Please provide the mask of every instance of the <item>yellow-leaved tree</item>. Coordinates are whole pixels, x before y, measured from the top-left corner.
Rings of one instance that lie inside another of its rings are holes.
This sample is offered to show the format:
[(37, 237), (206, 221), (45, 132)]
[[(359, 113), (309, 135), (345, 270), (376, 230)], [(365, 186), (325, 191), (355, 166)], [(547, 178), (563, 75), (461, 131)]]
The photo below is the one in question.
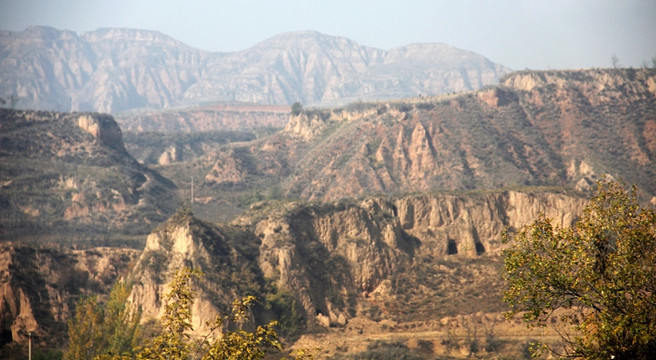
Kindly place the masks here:
[[(109, 351), (97, 344), (113, 344), (117, 342), (112, 331), (95, 334), (91, 325), (98, 322), (98, 311), (91, 311), (99, 306), (94, 297), (92, 302), (82, 302), (78, 305), (76, 319), (69, 323), (70, 344), (67, 353), (67, 359), (125, 360), (129, 359), (150, 360), (186, 360), (191, 359), (214, 360), (261, 360), (268, 354), (278, 355), (282, 359), (300, 360), (313, 358), (306, 349), (288, 355), (283, 352), (283, 347), (275, 330), (278, 323), (274, 321), (256, 327), (254, 331), (244, 331), (240, 325), (249, 320), (248, 308), (257, 299), (251, 295), (234, 301), (230, 312), (214, 319), (209, 333), (198, 339), (191, 338), (193, 327), (191, 323), (192, 314), (191, 309), (194, 298), (191, 284), (193, 279), (204, 275), (199, 270), (184, 268), (176, 272), (168, 293), (165, 297), (165, 313), (161, 320), (162, 330), (155, 336), (140, 346), (133, 343), (129, 351)], [(221, 331), (221, 335), (214, 341), (209, 341), (215, 331)], [(238, 330), (228, 330), (236, 326)], [(89, 337), (84, 334), (94, 334)]]
[(76, 307), (76, 314), (68, 323), (69, 346), (64, 355), (64, 360), (90, 360), (100, 356), (113, 355), (125, 356), (130, 359), (134, 354), (134, 349), (137, 345), (139, 340), (139, 323), (141, 316), (140, 312), (130, 308), (127, 302), (131, 289), (131, 285), (123, 281), (118, 281), (113, 287), (107, 300), (104, 304), (100, 303), (97, 296), (87, 297), (80, 300)]
[(562, 309), (561, 321), (575, 331), (573, 335), (563, 337), (566, 343), (564, 356), (589, 359), (653, 359), (656, 353), (656, 210), (652, 207), (644, 208), (640, 206), (635, 187), (628, 189), (620, 182), (604, 180), (598, 183), (595, 194), (586, 207), (580, 219), (573, 227), (559, 228), (543, 215), (513, 235), (504, 234), (504, 240), (512, 245), (504, 252), (507, 287), (503, 297), (510, 307), (509, 315), (521, 314), (530, 325), (544, 326), (556, 310)]

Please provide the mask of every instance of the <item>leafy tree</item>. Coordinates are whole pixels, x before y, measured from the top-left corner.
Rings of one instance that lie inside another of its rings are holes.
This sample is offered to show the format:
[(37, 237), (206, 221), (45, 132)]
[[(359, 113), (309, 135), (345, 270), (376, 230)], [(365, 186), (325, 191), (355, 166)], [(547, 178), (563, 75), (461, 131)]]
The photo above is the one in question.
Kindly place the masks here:
[[(191, 308), (194, 298), (191, 284), (192, 280), (203, 275), (199, 270), (184, 268), (176, 272), (169, 291), (165, 298), (165, 311), (162, 321), (162, 331), (143, 346), (136, 344), (139, 316), (135, 316), (127, 310), (129, 305), (126, 301), (130, 291), (123, 283), (116, 287), (104, 308), (98, 302), (96, 297), (85, 298), (78, 304), (76, 317), (69, 324), (70, 345), (64, 359), (125, 360), (129, 359), (148, 360), (198, 359), (207, 360), (260, 360), (270, 353), (282, 353), (283, 348), (275, 329), (279, 324), (275, 321), (257, 327), (251, 332), (243, 330), (243, 326), (249, 319), (249, 307), (256, 299), (252, 295), (233, 302), (231, 312), (220, 316), (213, 322), (209, 333), (198, 339), (192, 339)], [(311, 354), (306, 350), (301, 350), (289, 356), (281, 355), (283, 359), (312, 359)], [(217, 329), (222, 332), (218, 339), (212, 342), (208, 341)]]
[(194, 329), (191, 324), (191, 306), (193, 302), (193, 295), (190, 284), (192, 277), (198, 277), (202, 275), (201, 271), (184, 268), (178, 271), (170, 285), (170, 291), (165, 297), (165, 313), (162, 320), (163, 330), (160, 335), (154, 338), (149, 344), (142, 348), (137, 357), (139, 359), (186, 359), (190, 357), (191, 349), (188, 332)]
[(32, 359), (37, 360), (60, 360), (64, 357), (62, 351), (54, 349), (42, 349), (36, 348), (35, 347), (34, 352), (32, 355)]
[(114, 286), (105, 304), (100, 303), (97, 296), (83, 298), (77, 304), (75, 317), (70, 320), (68, 325), (69, 343), (68, 349), (64, 355), (64, 359), (78, 360), (93, 359), (100, 356), (115, 355), (131, 356), (139, 338), (139, 328), (140, 312), (131, 310), (127, 301), (131, 288), (126, 282), (119, 281)]
[(297, 116), (301, 114), (303, 110), (303, 106), (301, 102), (296, 102), (292, 105), (291, 109), (291, 113), (293, 116)]
[[(282, 350), (282, 345), (279, 340), (274, 327), (279, 326), (275, 320), (265, 325), (259, 326), (252, 332), (241, 330), (224, 332), (222, 337), (212, 345), (207, 353), (203, 356), (203, 360), (225, 359), (226, 360), (252, 360), (263, 359), (268, 350)], [(255, 297), (248, 296), (240, 300), (236, 300), (233, 304), (231, 313), (225, 316), (219, 317), (215, 323), (216, 327), (223, 327), (233, 323), (238, 324), (248, 320), (248, 307), (255, 301)]]
[[(162, 359), (195, 359), (200, 358), (204, 360), (259, 360), (264, 358), (267, 353), (283, 351), (282, 345), (275, 330), (278, 324), (275, 320), (265, 325), (257, 326), (255, 330), (251, 332), (242, 329), (242, 325), (249, 320), (248, 310), (250, 305), (255, 301), (255, 297), (248, 296), (233, 302), (231, 312), (218, 317), (212, 324), (211, 331), (199, 340), (192, 340), (188, 334), (193, 330), (191, 323), (191, 306), (193, 302), (193, 293), (191, 289), (191, 279), (202, 276), (201, 271), (184, 268), (177, 272), (170, 286), (171, 290), (166, 296), (165, 314), (162, 321), (164, 329), (160, 335), (156, 337), (139, 351), (137, 359), (157, 360)], [(290, 357), (282, 357), (293, 359), (311, 359), (311, 355), (304, 350)], [(216, 330), (222, 330), (222, 335), (211, 344), (208, 340)], [(236, 325), (239, 330), (228, 330)]]
[(622, 183), (602, 180), (598, 185), (596, 193), (584, 210), (582, 217), (574, 228), (560, 228), (542, 215), (533, 223), (523, 228), (513, 236), (504, 235), (504, 240), (512, 243), (504, 253), (507, 287), (503, 297), (510, 307), (509, 316), (520, 313), (530, 326), (544, 326), (556, 309), (566, 309), (560, 320), (567, 326), (573, 326), (577, 334), (561, 333), (567, 345), (565, 356), (590, 359), (649, 359), (656, 353), (656, 212), (654, 208), (640, 208), (635, 187), (627, 190)]
[(133, 349), (137, 346), (141, 336), (139, 323), (141, 318), (141, 314), (140, 310), (133, 310), (127, 300), (131, 292), (132, 286), (123, 281), (119, 281), (113, 288), (105, 305), (104, 309), (103, 334), (108, 337), (105, 341), (106, 350), (107, 354), (134, 355)]
[(64, 357), (65, 360), (91, 360), (102, 351), (100, 344), (102, 340), (101, 328), (102, 326), (102, 308), (98, 303), (97, 297), (84, 298), (79, 301), (76, 307), (76, 312), (74, 318), (69, 321), (68, 325), (69, 345)]

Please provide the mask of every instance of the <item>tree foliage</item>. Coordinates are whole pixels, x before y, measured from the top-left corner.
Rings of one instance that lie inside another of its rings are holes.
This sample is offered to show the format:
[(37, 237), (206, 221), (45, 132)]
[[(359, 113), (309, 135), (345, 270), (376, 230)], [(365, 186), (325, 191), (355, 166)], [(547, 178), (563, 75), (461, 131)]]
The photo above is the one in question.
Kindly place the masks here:
[(78, 360), (93, 359), (99, 357), (116, 355), (130, 357), (134, 354), (133, 350), (139, 342), (139, 330), (140, 312), (132, 310), (127, 301), (132, 286), (124, 281), (119, 281), (113, 287), (108, 299), (104, 304), (100, 303), (97, 296), (83, 298), (78, 303), (75, 316), (68, 323), (69, 345), (63, 359)]
[[(284, 359), (312, 359), (311, 354), (304, 350), (288, 356), (282, 352), (283, 348), (275, 329), (279, 325), (275, 320), (264, 325), (256, 326), (254, 332), (242, 329), (249, 320), (249, 307), (257, 300), (252, 295), (233, 301), (231, 311), (218, 317), (212, 322), (208, 322), (210, 332), (199, 338), (193, 338), (192, 313), (191, 309), (194, 299), (192, 288), (192, 280), (203, 275), (199, 270), (184, 268), (176, 272), (173, 281), (169, 284), (170, 290), (164, 298), (165, 312), (161, 320), (163, 330), (142, 346), (137, 345), (134, 341), (130, 342), (129, 351), (125, 349), (126, 344), (124, 331), (120, 331), (114, 324), (121, 324), (120, 321), (102, 320), (103, 314), (111, 315), (111, 318), (124, 319), (124, 315), (118, 316), (112, 315), (120, 313), (124, 307), (112, 307), (119, 303), (126, 305), (127, 295), (119, 294), (110, 298), (104, 312), (95, 297), (86, 299), (79, 303), (75, 319), (69, 323), (69, 334), (71, 334), (71, 343), (66, 359), (84, 359), (117, 360), (131, 359), (148, 360), (196, 359), (209, 360), (260, 360), (270, 353), (277, 353)], [(216, 331), (222, 332), (215, 341), (209, 341)]]
[(297, 116), (301, 114), (303, 110), (303, 106), (301, 102), (296, 102), (292, 105), (291, 109), (291, 113), (293, 116)]
[(162, 319), (163, 331), (139, 351), (137, 359), (189, 359), (192, 348), (189, 338), (189, 332), (194, 329), (191, 323), (191, 307), (193, 303), (193, 295), (190, 284), (192, 277), (198, 277), (202, 275), (201, 271), (184, 268), (177, 272), (173, 280), (170, 284), (170, 290), (163, 300), (166, 302), (165, 309), (165, 313)]
[(557, 309), (565, 309), (560, 321), (576, 330), (574, 335), (562, 334), (567, 346), (565, 355), (578, 358), (599, 359), (647, 359), (656, 354), (656, 211), (652, 208), (640, 208), (635, 187), (628, 189), (621, 183), (613, 181), (603, 181), (598, 184), (596, 193), (584, 210), (582, 217), (573, 228), (560, 228), (542, 215), (536, 221), (517, 232), (514, 236), (504, 235), (504, 240), (512, 243), (504, 253), (507, 287), (503, 297), (510, 307), (509, 316), (521, 313), (525, 321), (532, 325), (544, 326)]
[[(140, 350), (136, 359), (158, 360), (163, 359), (189, 359), (216, 360), (259, 360), (264, 358), (270, 351), (281, 352), (283, 348), (275, 329), (278, 323), (274, 321), (256, 327), (254, 331), (247, 331), (243, 329), (243, 324), (249, 321), (249, 308), (257, 299), (251, 295), (234, 301), (230, 312), (217, 317), (211, 324), (211, 330), (201, 338), (195, 340), (191, 339), (189, 333), (194, 330), (191, 321), (191, 306), (193, 302), (193, 293), (191, 289), (191, 279), (202, 276), (201, 271), (184, 268), (177, 272), (170, 286), (170, 290), (165, 299), (167, 303), (163, 320), (163, 332)], [(282, 358), (299, 359), (307, 359), (312, 358), (308, 353), (302, 352), (292, 356)], [(208, 341), (215, 331), (221, 331), (221, 335), (213, 342)], [(229, 330), (235, 326), (238, 330)]]
[[(275, 328), (278, 324), (275, 320), (265, 325), (257, 327), (254, 332), (249, 332), (242, 329), (234, 331), (228, 331), (224, 332), (222, 338), (215, 342), (211, 345), (208, 352), (203, 356), (203, 360), (225, 359), (226, 360), (238, 360), (242, 359), (249, 360), (263, 359), (268, 350), (282, 350), (282, 345), (279, 340)], [(240, 324), (248, 320), (248, 307), (255, 301), (255, 297), (248, 296), (240, 300), (233, 301), (232, 312), (219, 318), (215, 323), (215, 327), (225, 327), (232, 323)]]

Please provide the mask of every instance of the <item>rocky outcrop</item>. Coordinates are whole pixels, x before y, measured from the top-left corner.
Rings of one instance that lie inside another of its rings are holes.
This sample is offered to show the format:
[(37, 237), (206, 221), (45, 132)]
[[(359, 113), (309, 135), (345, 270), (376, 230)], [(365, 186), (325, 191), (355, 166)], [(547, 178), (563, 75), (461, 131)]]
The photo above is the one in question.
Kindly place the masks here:
[(160, 165), (168, 165), (172, 163), (182, 161), (182, 151), (179, 147), (175, 146), (171, 146), (165, 150), (160, 156), (157, 162)]
[(65, 338), (67, 320), (72, 316), (75, 304), (81, 296), (96, 294), (106, 294), (117, 279), (126, 274), (128, 268), (140, 252), (131, 249), (97, 248), (82, 250), (39, 249), (31, 246), (12, 243), (1, 243), (0, 248), (0, 355), (3, 351), (2, 347), (17, 343), (25, 343), (29, 332), (33, 334), (36, 343), (42, 346), (55, 347), (63, 345)]
[[(502, 85), (474, 93), (383, 103), (354, 103), (344, 108), (306, 111), (291, 118), (282, 132), (252, 147), (253, 159), (260, 160), (276, 148), (280, 162), (290, 167), (279, 172), (286, 196), (325, 201), (372, 194), (451, 190), (486, 189), (532, 185), (550, 185), (585, 191), (596, 180), (606, 175), (636, 184), (648, 199), (656, 194), (655, 121), (656, 97), (649, 86), (656, 78), (656, 71), (649, 69), (612, 69), (600, 70), (521, 72), (507, 76)], [(264, 166), (264, 162), (255, 161), (254, 167)]]
[(241, 148), (234, 148), (227, 156), (217, 159), (212, 168), (205, 176), (205, 182), (220, 184), (226, 183), (230, 184), (237, 183), (244, 180), (249, 175), (251, 175), (252, 163), (251, 155), (248, 149)]
[(193, 325), (199, 335), (208, 331), (206, 322), (222, 312), (236, 298), (249, 294), (257, 296), (263, 302), (252, 310), (257, 321), (294, 317), (297, 326), (343, 326), (369, 306), (371, 301), (393, 300), (393, 282), (418, 263), (435, 262), (437, 269), (451, 259), (470, 259), (460, 265), (474, 264), (479, 258), (484, 264), (495, 260), (503, 246), (500, 242), (501, 233), (506, 227), (519, 228), (543, 212), (559, 225), (570, 225), (581, 211), (584, 200), (566, 195), (543, 192), (528, 193), (508, 191), (465, 195), (430, 194), (395, 198), (370, 198), (357, 202), (342, 202), (319, 204), (271, 202), (258, 203), (231, 224), (215, 225), (198, 220), (189, 211), (180, 211), (150, 234), (143, 251), (103, 248), (76, 250), (37, 249), (29, 246), (6, 243), (0, 245), (0, 331), (2, 344), (23, 342), (28, 331), (54, 346), (62, 343), (66, 324), (79, 297), (84, 294), (105, 293), (116, 279), (123, 276), (133, 283), (130, 302), (143, 310), (143, 323), (163, 316), (168, 285), (177, 270), (188, 267), (202, 270), (205, 275), (194, 282)]
[[(501, 234), (507, 228), (519, 228), (544, 213), (559, 225), (571, 225), (584, 206), (585, 200), (567, 195), (542, 192), (529, 193), (509, 192), (463, 195), (422, 195), (397, 198), (371, 198), (358, 202), (343, 202), (319, 204), (268, 202), (254, 204), (252, 209), (229, 225), (214, 226), (197, 220), (189, 213), (179, 213), (151, 234), (131, 276), (136, 280), (131, 299), (144, 309), (144, 321), (161, 316), (165, 305), (162, 300), (174, 272), (184, 266), (200, 268), (207, 276), (197, 283), (193, 323), (196, 329), (205, 329), (204, 321), (212, 318), (234, 298), (245, 295), (244, 291), (267, 298), (275, 288), (289, 292), (304, 310), (306, 322), (325, 326), (346, 324), (359, 310), (370, 295), (389, 293), (390, 279), (395, 278), (418, 259), (475, 258), (483, 256), (495, 259), (502, 249)], [(272, 315), (260, 310), (257, 314), (263, 320)]]
[(222, 314), (222, 310), (239, 296), (244, 294), (239, 292), (239, 286), (232, 280), (240, 275), (231, 273), (245, 269), (245, 278), (250, 265), (247, 257), (240, 253), (239, 249), (231, 245), (218, 227), (197, 220), (190, 212), (179, 212), (148, 236), (145, 247), (129, 277), (134, 281), (130, 301), (143, 310), (142, 323), (160, 317), (164, 314), (166, 304), (164, 299), (169, 290), (168, 285), (178, 270), (187, 267), (201, 270), (205, 275), (195, 281), (195, 290), (196, 296), (192, 305), (192, 324), (197, 334), (206, 334), (209, 329), (207, 322)]
[(93, 115), (81, 115), (78, 119), (78, 126), (95, 137), (97, 141), (106, 146), (113, 147), (117, 149), (125, 151), (121, 131), (114, 119), (110, 115), (100, 114)]
[[(502, 248), (501, 233), (509, 227), (516, 229), (531, 222), (542, 212), (560, 226), (572, 225), (585, 204), (584, 199), (554, 193), (526, 193), (509, 191), (476, 195), (429, 195), (411, 196), (394, 199), (372, 198), (357, 204), (347, 203), (319, 206), (294, 206), (277, 211), (255, 224), (255, 235), (262, 240), (259, 263), (265, 276), (277, 278), (278, 283), (286, 288), (299, 289), (299, 280), (303, 284), (300, 288), (308, 292), (298, 296), (309, 299), (321, 290), (312, 289), (323, 284), (338, 284), (343, 292), (372, 293), (381, 282), (395, 272), (403, 261), (409, 261), (417, 254), (431, 255), (438, 258), (456, 254), (463, 256), (498, 255)], [(328, 269), (326, 276), (335, 278), (316, 280), (313, 265), (319, 273), (321, 268)], [(306, 300), (305, 305), (318, 302)]]
[(373, 291), (382, 280), (390, 276), (403, 261), (408, 261), (416, 245), (413, 239), (405, 237), (389, 208), (382, 208), (375, 202), (369, 202), (360, 206), (345, 204), (326, 205), (322, 207), (291, 206), (281, 212), (277, 211), (256, 223), (254, 229), (256, 237), (261, 239), (260, 252), (258, 263), (265, 277), (272, 278), (278, 286), (289, 290), (300, 300), (310, 317), (316, 316), (317, 322), (326, 317), (329, 323), (345, 324), (346, 320), (353, 316), (357, 304), (353, 300), (362, 294)]
[[(395, 199), (371, 198), (358, 204), (346, 203), (318, 206), (292, 206), (278, 211), (256, 222), (254, 229), (257, 237), (261, 239), (259, 263), (264, 275), (275, 278), (279, 285), (297, 292), (306, 307), (320, 311), (335, 321), (348, 314), (340, 312), (335, 304), (320, 298), (319, 294), (331, 293), (358, 295), (374, 292), (379, 285), (397, 271), (400, 265), (422, 254), (439, 258), (452, 255), (475, 257), (485, 254), (495, 256), (502, 249), (501, 234), (508, 227), (516, 229), (530, 222), (542, 212), (560, 226), (571, 225), (586, 203), (583, 199), (553, 193), (525, 193), (510, 191), (477, 195), (430, 195), (412, 196)], [(326, 284), (339, 287), (326, 290)]]
[(531, 222), (542, 213), (552, 220), (559, 226), (569, 226), (573, 224), (585, 204), (585, 200), (560, 194), (546, 193), (527, 193), (512, 191), (507, 192), (470, 196), (443, 195), (439, 196), (422, 195), (403, 198), (395, 202), (401, 227), (409, 234), (421, 241), (421, 251), (436, 256), (448, 254), (463, 254), (467, 256), (477, 256), (485, 253), (498, 254), (501, 247), (501, 232), (507, 228), (517, 229)]

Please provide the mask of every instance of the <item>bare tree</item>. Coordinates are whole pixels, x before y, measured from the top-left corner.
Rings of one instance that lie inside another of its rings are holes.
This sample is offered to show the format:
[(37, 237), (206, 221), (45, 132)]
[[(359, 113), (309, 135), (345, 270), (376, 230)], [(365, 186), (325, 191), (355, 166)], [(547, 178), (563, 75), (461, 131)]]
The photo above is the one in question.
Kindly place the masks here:
[(613, 54), (611, 57), (611, 64), (613, 68), (617, 68), (620, 67), (619, 59), (616, 54)]

